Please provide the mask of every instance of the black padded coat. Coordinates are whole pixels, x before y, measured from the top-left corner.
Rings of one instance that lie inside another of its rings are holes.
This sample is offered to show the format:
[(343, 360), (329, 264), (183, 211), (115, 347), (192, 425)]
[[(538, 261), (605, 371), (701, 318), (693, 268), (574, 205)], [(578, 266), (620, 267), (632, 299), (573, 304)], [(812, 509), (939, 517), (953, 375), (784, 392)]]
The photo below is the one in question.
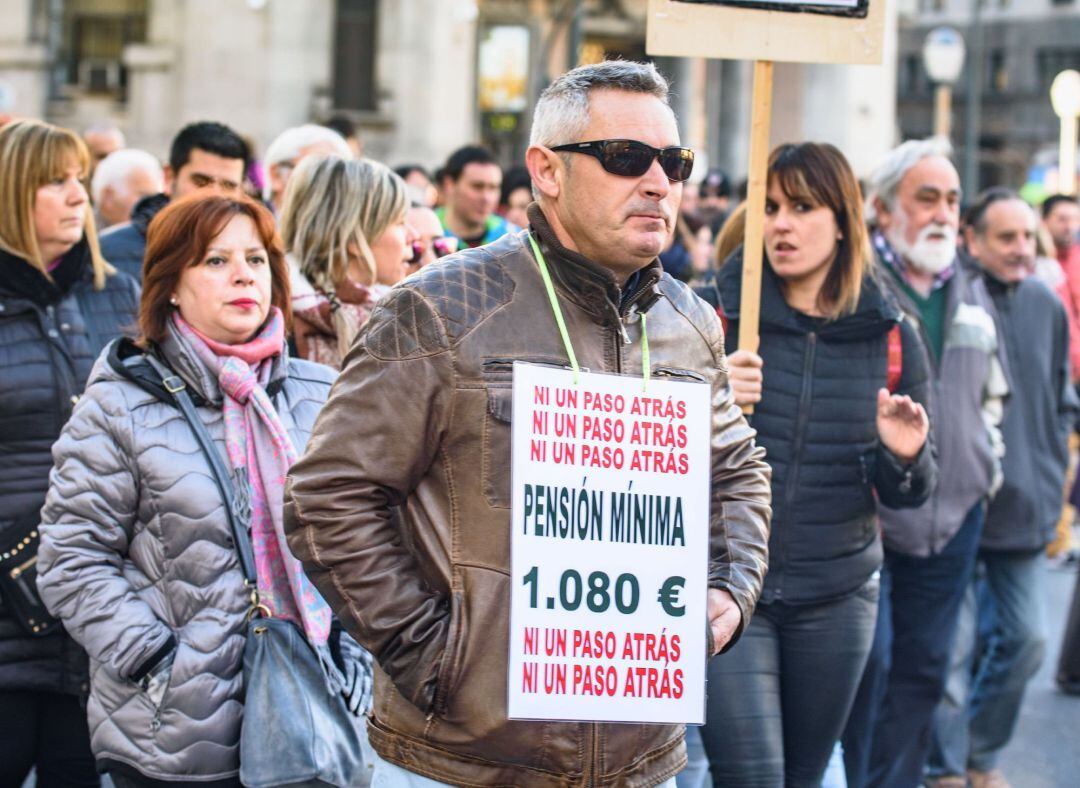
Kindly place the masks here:
[[(877, 500), (896, 508), (918, 506), (931, 494), (937, 471), (930, 440), (913, 464), (906, 467), (879, 442), (876, 424), (876, 393), (888, 383), (888, 334), (898, 323), (901, 327), (902, 373), (896, 392), (928, 405), (929, 359), (914, 327), (901, 320), (901, 311), (870, 276), (864, 280), (856, 312), (830, 322), (801, 315), (785, 303), (776, 274), (765, 264), (762, 279), (759, 355), (763, 358), (763, 394), (748, 422), (758, 431), (758, 443), (766, 448), (766, 460), (772, 468), (773, 521), (769, 547), (769, 568), (760, 602), (817, 603), (858, 590), (881, 565), (883, 556), (876, 511)], [(729, 354), (737, 349), (742, 263), (738, 254), (719, 273), (719, 289), (728, 326), (726, 334)]]
[[(24, 260), (0, 250), (0, 541), (28, 517), (36, 517), (45, 500), (53, 460), (51, 450), (84, 387), (93, 363), (106, 344), (126, 329), (135, 329), (140, 288), (123, 273), (108, 277), (103, 291), (94, 290), (89, 248), (84, 240), (71, 249), (52, 273), (52, 283)], [(0, 690), (46, 691), (80, 695), (86, 691), (86, 655), (62, 631), (45, 637), (30, 637), (10, 616), (0, 593)]]

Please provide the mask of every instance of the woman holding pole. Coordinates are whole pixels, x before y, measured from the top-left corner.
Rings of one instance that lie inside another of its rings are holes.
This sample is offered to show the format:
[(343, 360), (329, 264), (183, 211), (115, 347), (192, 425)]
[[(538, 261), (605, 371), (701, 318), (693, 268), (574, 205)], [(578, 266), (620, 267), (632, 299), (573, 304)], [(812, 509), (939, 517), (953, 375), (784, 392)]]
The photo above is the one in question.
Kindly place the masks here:
[[(769, 571), (756, 613), (739, 644), (709, 664), (709, 712), (702, 732), (715, 786), (768, 787), (818, 786), (855, 694), (873, 638), (882, 552), (875, 511), (877, 499), (893, 507), (917, 506), (930, 495), (937, 469), (928, 442), (928, 360), (917, 334), (875, 280), (857, 183), (846, 158), (832, 145), (806, 143), (778, 147), (768, 159), (759, 352), (730, 348), (731, 383), (738, 404), (755, 406), (751, 422), (773, 468), (773, 514)], [(728, 322), (729, 341), (738, 336), (742, 264), (739, 254), (719, 272), (719, 287)]]

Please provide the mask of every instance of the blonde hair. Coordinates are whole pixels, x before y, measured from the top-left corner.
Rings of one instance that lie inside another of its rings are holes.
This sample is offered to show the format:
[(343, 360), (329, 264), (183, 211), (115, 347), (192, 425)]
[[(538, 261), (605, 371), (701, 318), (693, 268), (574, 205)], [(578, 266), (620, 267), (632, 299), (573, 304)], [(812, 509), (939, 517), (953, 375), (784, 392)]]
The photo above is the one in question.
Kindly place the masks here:
[(721, 268), (738, 248), (742, 246), (744, 242), (746, 218), (746, 203), (742, 202), (734, 209), (725, 220), (717, 236), (714, 249), (714, 259), (717, 269)]
[(296, 261), (305, 277), (318, 289), (331, 294), (345, 279), (348, 267), (348, 246), (355, 243), (374, 283), (377, 269), (368, 239), (375, 240), (393, 223), (403, 219), (408, 207), (407, 188), (403, 180), (386, 166), (370, 160), (348, 160), (335, 156), (305, 158), (290, 177), (284, 196), (280, 228), (285, 249)]
[[(85, 179), (89, 166), (89, 153), (81, 139), (72, 131), (35, 120), (17, 120), (0, 127), (0, 209), (0, 249), (23, 259), (51, 280), (47, 267), (48, 261), (43, 260), (35, 230), (33, 213), (37, 190), (57, 178), (65, 176), (65, 171), (74, 163), (79, 166)], [(96, 233), (92, 209), (87, 199), (83, 230), (90, 251), (95, 289), (102, 290), (107, 276), (115, 273), (115, 269), (106, 262), (101, 254)]]

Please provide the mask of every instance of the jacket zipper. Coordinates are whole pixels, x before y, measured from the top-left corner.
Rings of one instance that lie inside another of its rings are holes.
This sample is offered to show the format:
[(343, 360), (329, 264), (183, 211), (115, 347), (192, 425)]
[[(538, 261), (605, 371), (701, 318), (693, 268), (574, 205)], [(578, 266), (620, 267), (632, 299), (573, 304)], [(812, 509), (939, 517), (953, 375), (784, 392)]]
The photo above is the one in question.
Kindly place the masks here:
[[(796, 492), (802, 452), (805, 440), (805, 433), (809, 415), (808, 411), (813, 390), (813, 381), (812, 376), (816, 352), (817, 332), (810, 332), (807, 336), (807, 341), (802, 374), (802, 382), (796, 420), (792, 458), (785, 486), (785, 502), (790, 516)], [(781, 541), (781, 552), (784, 566), (787, 567), (787, 538)], [(777, 589), (775, 599), (782, 599), (782, 580), (781, 586)]]
[(590, 788), (598, 784), (599, 768), (599, 751), (597, 730), (598, 726), (593, 723), (587, 723), (588, 749), (588, 757), (583, 776), (583, 785)]
[(57, 384), (55, 402), (59, 426), (63, 428), (73, 408), (75, 393), (75, 376), (73, 364), (66, 350), (61, 343), (61, 331), (56, 318), (56, 308), (52, 305), (48, 305), (43, 316), (41, 312), (37, 312), (41, 326), (53, 360), (52, 366), (54, 378)]

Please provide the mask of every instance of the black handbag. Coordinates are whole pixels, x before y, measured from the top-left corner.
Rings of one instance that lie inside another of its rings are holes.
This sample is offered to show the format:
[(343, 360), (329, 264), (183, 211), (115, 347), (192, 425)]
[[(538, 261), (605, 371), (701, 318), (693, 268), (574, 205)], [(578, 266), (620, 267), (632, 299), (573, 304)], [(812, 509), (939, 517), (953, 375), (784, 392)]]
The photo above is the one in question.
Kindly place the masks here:
[[(183, 381), (150, 355), (145, 362), (155, 373), (153, 381), (141, 369), (136, 375), (166, 393), (187, 420), (209, 464), (226, 509), (246, 586), (251, 595), (244, 654), (245, 697), (240, 747), (240, 781), (249, 788), (368, 785), (370, 768), (365, 758), (363, 740), (366, 736), (363, 718), (349, 711), (343, 693), (330, 688), (321, 661), (301, 631), (289, 621), (270, 617), (267, 609), (259, 603), (254, 553), (248, 530), (250, 511), (246, 490), (236, 490), (222, 458), (199, 415)], [(131, 363), (125, 362), (129, 372), (136, 372)]]
[(9, 615), (30, 637), (43, 637), (58, 630), (62, 624), (49, 614), (37, 591), (37, 554), (40, 542), (40, 515), (36, 511), (15, 520), (5, 531), (5, 535), (0, 544), (0, 596)]

